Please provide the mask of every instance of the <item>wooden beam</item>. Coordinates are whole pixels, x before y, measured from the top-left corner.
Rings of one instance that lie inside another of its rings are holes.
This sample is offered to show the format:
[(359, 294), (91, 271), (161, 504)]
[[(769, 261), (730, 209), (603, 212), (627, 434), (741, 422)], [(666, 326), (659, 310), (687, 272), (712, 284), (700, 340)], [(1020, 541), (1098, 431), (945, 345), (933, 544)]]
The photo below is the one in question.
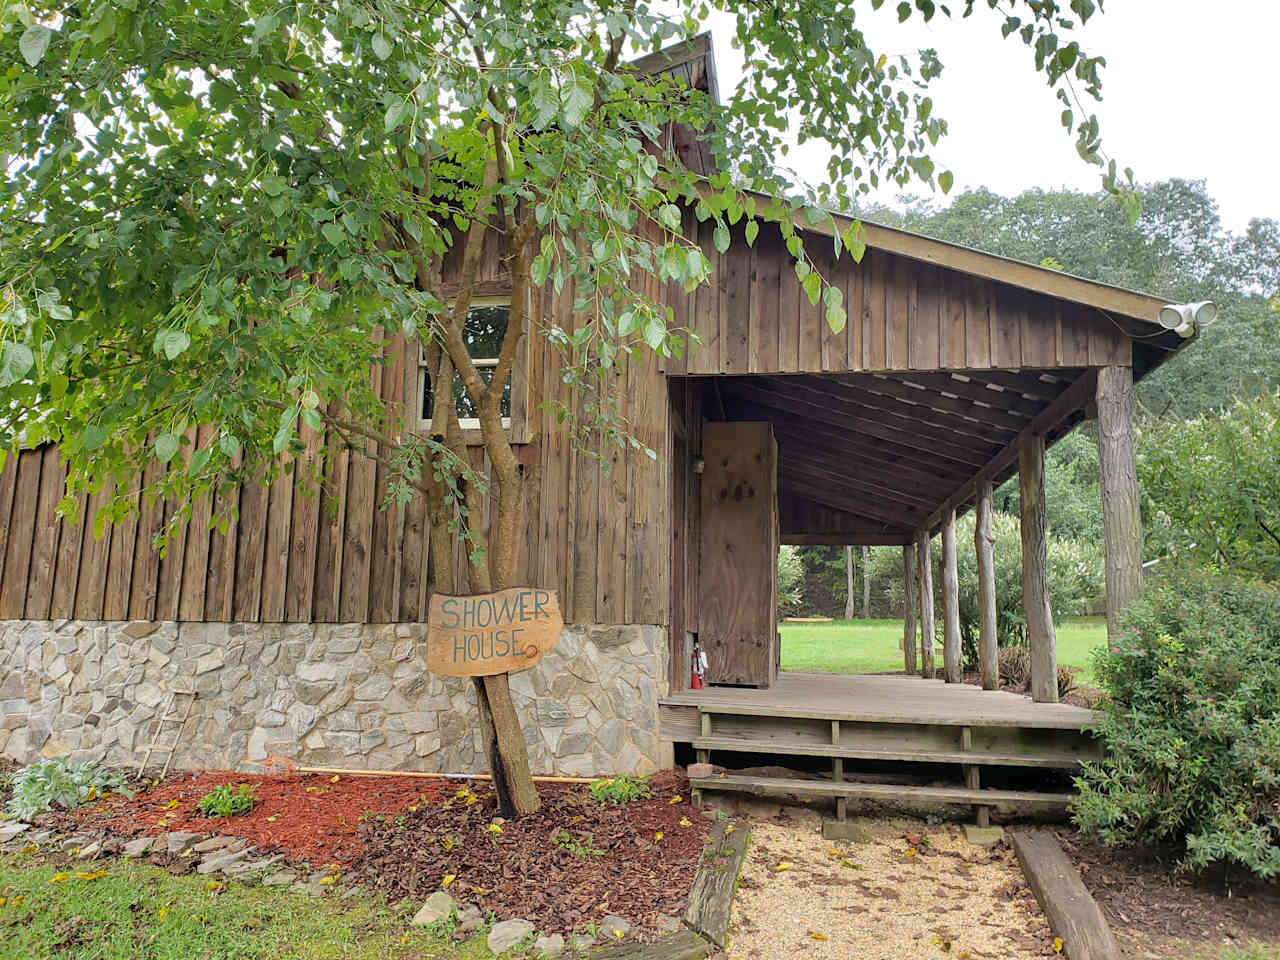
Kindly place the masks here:
[(823, 398), (813, 401), (778, 392), (740, 384), (734, 384), (734, 392), (747, 400), (812, 419), (817, 422), (832, 425), (884, 440), (920, 453), (926, 453), (972, 467), (980, 467), (990, 458), (985, 448), (976, 450), (972, 447), (951, 442), (931, 431), (916, 431), (887, 426), (877, 419), (843, 410)]
[[(930, 426), (972, 436), (989, 443), (998, 444), (1005, 442), (1017, 433), (1020, 426), (1012, 428), (1001, 423), (992, 422), (938, 410), (927, 404), (912, 404), (896, 397), (869, 391), (843, 381), (838, 380), (831, 387), (831, 394), (859, 405)], [(975, 403), (969, 409), (976, 409)]]
[(1142, 593), (1142, 531), (1138, 493), (1133, 425), (1134, 394), (1132, 368), (1109, 366), (1098, 371), (1097, 396), (1100, 478), (1104, 534), (1105, 602), (1108, 633), (1117, 633), (1123, 612)]
[(1069, 374), (1077, 375), (1083, 371), (1075, 368), (1058, 372), (1067, 376), (1053, 376), (1035, 370), (1024, 373), (1017, 373), (1009, 371), (976, 371), (966, 374), (972, 382), (998, 386), (1004, 391), (1044, 402), (1052, 400), (1062, 388), (1074, 379)]
[(942, 567), (944, 631), (944, 678), (947, 683), (959, 683), (963, 681), (959, 610), (958, 568), (955, 537), (955, 512), (951, 511), (944, 520), (942, 527), (943, 558)]
[(975, 542), (978, 582), (978, 599), (980, 615), (979, 658), (982, 687), (986, 690), (999, 690), (997, 635), (997, 615), (993, 550), (995, 541), (992, 529), (992, 505), (993, 491), (992, 484), (988, 481), (979, 486), (975, 527)]
[(904, 633), (903, 644), (905, 672), (910, 675), (917, 673), (916, 656), (917, 633), (916, 616), (916, 607), (917, 597), (915, 547), (914, 543), (903, 543), (904, 599)]
[(1045, 829), (1021, 829), (1011, 832), (1013, 847), (1029, 885), (1044, 913), (1052, 932), (1063, 940), (1063, 953), (1075, 960), (1119, 960), (1121, 955), (1102, 911), (1087, 890), (1076, 867), (1067, 857), (1052, 832)]
[(816, 483), (779, 471), (779, 486), (790, 494), (851, 514), (862, 519), (885, 524), (889, 527), (898, 529), (911, 524), (909, 519), (900, 514), (888, 512), (866, 504), (864, 499), (852, 501), (842, 498), (820, 482)]
[(1021, 418), (1029, 418), (1040, 412), (1042, 404), (1026, 399), (1019, 394), (989, 387), (972, 379), (973, 373), (934, 373), (920, 372), (900, 375), (876, 374), (876, 378), (892, 382), (896, 381), (943, 394), (974, 401)]
[(844, 473), (837, 467), (831, 466), (830, 462), (812, 454), (805, 456), (792, 450), (783, 464), (783, 470), (791, 468), (831, 483), (841, 489), (883, 499), (924, 511), (931, 509), (937, 502), (937, 496), (922, 495), (903, 485), (886, 485), (860, 478), (856, 472)]
[(911, 531), (903, 530), (898, 532), (870, 533), (840, 530), (830, 533), (812, 533), (790, 532), (783, 528), (780, 533), (780, 543), (788, 545), (842, 546), (850, 545), (857, 546), (894, 546), (901, 545), (912, 536)]
[(920, 529), (916, 536), (916, 553), (918, 590), (920, 602), (921, 644), (921, 676), (927, 679), (935, 678), (934, 653), (936, 638), (936, 631), (934, 607), (930, 537), (927, 529)]
[(1020, 449), (1019, 470), (1022, 553), (1022, 588), (1024, 613), (1031, 656), (1031, 694), (1034, 702), (1058, 702), (1056, 640), (1048, 590), (1047, 569), (1047, 522), (1044, 467), (1045, 444), (1042, 436), (1032, 435), (1025, 439)]
[(1089, 369), (1034, 417), (1015, 439), (994, 456), (972, 477), (961, 484), (951, 496), (946, 499), (927, 521), (927, 528), (933, 530), (948, 512), (956, 509), (974, 498), (980, 485), (987, 482), (997, 482), (1003, 472), (1018, 460), (1022, 446), (1029, 438), (1038, 437), (1043, 441), (1044, 437), (1073, 414), (1083, 409), (1088, 399), (1095, 392), (1096, 370)]
[(982, 404), (978, 400), (953, 396), (945, 396), (939, 391), (890, 376), (880, 376), (861, 374), (837, 374), (834, 379), (865, 391), (899, 399), (907, 404), (923, 406), (930, 409), (954, 414), (964, 418), (998, 425), (1016, 432), (1024, 425), (1027, 415), (1015, 413), (996, 406)]

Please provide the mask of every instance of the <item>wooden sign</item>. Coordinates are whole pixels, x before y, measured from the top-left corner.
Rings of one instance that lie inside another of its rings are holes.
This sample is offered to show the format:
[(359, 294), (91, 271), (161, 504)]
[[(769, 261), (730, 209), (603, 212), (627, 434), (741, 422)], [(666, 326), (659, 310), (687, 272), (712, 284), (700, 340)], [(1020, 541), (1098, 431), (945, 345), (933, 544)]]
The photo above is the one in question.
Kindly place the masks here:
[(563, 625), (556, 592), (528, 587), (517, 587), (494, 593), (471, 596), (434, 595), (430, 602), (428, 618), (428, 669), (434, 673), (449, 676), (486, 676), (525, 669), (536, 664), (544, 653), (557, 645)]

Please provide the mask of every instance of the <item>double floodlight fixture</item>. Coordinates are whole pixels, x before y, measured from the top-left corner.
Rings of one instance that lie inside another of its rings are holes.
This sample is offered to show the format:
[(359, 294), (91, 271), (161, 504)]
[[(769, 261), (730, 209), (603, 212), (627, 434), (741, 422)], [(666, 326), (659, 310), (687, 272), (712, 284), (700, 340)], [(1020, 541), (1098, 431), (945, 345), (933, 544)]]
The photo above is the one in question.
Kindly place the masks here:
[(1178, 334), (1183, 338), (1188, 338), (1198, 331), (1214, 322), (1218, 315), (1217, 306), (1211, 301), (1201, 301), (1187, 304), (1163, 306), (1158, 313), (1157, 319), (1161, 326)]

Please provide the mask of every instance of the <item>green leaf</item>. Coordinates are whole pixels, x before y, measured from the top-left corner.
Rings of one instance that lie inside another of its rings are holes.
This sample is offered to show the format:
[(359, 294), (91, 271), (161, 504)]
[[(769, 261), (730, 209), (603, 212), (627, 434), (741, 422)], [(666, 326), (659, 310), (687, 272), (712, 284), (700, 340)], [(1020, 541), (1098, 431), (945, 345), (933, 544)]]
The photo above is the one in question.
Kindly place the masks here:
[(818, 273), (814, 272), (810, 272), (803, 278), (802, 285), (804, 290), (811, 304), (815, 306), (818, 304), (821, 292), (821, 279)]
[(0, 352), (0, 388), (9, 387), (19, 382), (24, 378), (34, 365), (34, 356), (32, 350), (24, 344), (13, 342), (6, 342)]
[(752, 219), (747, 222), (745, 229), (746, 239), (748, 246), (752, 246), (758, 234), (759, 230), (758, 220)]
[(32, 68), (36, 67), (43, 58), (50, 44), (53, 34), (52, 29), (40, 24), (33, 24), (25, 30), (19, 40), (19, 49), (23, 57)]
[(273, 173), (269, 173), (262, 178), (262, 191), (271, 197), (275, 197), (279, 195), (286, 189), (287, 185), (285, 181), (279, 176)]
[(168, 462), (177, 454), (180, 447), (180, 437), (171, 433), (162, 433), (157, 436), (153, 445), (154, 452), (157, 459), (162, 462)]
[(80, 443), (85, 450), (94, 451), (103, 446), (108, 438), (108, 433), (106, 429), (96, 424), (91, 424), (86, 426), (80, 435)]
[(167, 328), (157, 332), (154, 345), (155, 352), (164, 354), (168, 360), (173, 360), (187, 350), (191, 342), (189, 335), (185, 331), (174, 328)]
[(407, 111), (409, 105), (403, 99), (389, 106), (384, 115), (384, 132), (388, 133), (397, 127)]
[(842, 305), (832, 304), (827, 307), (826, 314), (826, 321), (832, 332), (838, 334), (845, 328), (847, 319), (846, 312)]
[(372, 47), (373, 51), (379, 60), (385, 61), (390, 57), (393, 47), (391, 41), (380, 31), (375, 33), (372, 39)]
[(722, 254), (726, 252), (730, 245), (730, 231), (723, 223), (716, 225), (713, 235), (713, 241), (716, 248)]
[(322, 234), (329, 243), (336, 247), (345, 246), (346, 242), (346, 235), (341, 226), (334, 223), (330, 222), (322, 225), (320, 229)]
[(594, 98), (591, 87), (586, 81), (574, 76), (567, 81), (562, 88), (563, 102), (562, 115), (567, 127), (574, 128), (579, 126), (594, 103)]
[(944, 194), (949, 193), (953, 185), (954, 179), (953, 175), (951, 171), (943, 171), (938, 176), (938, 183)]

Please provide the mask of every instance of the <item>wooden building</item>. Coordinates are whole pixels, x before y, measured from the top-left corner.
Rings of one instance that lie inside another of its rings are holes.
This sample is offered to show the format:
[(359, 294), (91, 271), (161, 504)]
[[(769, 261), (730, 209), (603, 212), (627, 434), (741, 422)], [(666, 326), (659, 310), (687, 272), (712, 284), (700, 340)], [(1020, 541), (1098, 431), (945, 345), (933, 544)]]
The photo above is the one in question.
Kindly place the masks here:
[[(543, 400), (573, 401), (558, 375), (556, 353), (536, 331), (549, 316), (571, 326), (574, 290), (544, 290), (532, 309), (534, 330), (513, 381), (512, 429), (528, 482), (519, 581), (558, 592), (566, 622), (586, 626), (647, 625), (666, 636), (665, 686), (676, 699), (689, 683), (689, 649), (695, 637), (710, 657), (709, 681), (770, 690), (777, 682), (775, 558), (778, 543), (902, 545), (909, 554), (936, 534), (949, 538), (948, 563), (954, 563), (954, 516), (974, 506), (989, 514), (992, 486), (1021, 471), (1025, 575), (1037, 700), (1056, 700), (1052, 622), (1045, 588), (1043, 462), (1045, 449), (1084, 419), (1100, 418), (1108, 611), (1111, 617), (1140, 589), (1140, 532), (1132, 434), (1133, 384), (1188, 342), (1156, 322), (1163, 300), (869, 223), (864, 224), (865, 256), (834, 255), (821, 227), (799, 220), (823, 274), (843, 291), (850, 323), (834, 334), (800, 288), (778, 229), (763, 228), (751, 246), (738, 225), (724, 254), (690, 213), (685, 226), (713, 264), (713, 280), (690, 294), (675, 285), (651, 289), (702, 342), (683, 359), (661, 363), (655, 358), (618, 369), (614, 384), (641, 441), (661, 453), (658, 463), (609, 450), (610, 470), (573, 448)], [(380, 511), (388, 483), (384, 469), (361, 455), (345, 458), (321, 497), (306, 496), (288, 480), (238, 490), (239, 522), (222, 532), (208, 530), (209, 504), (202, 504), (162, 558), (149, 546), (167, 508), (151, 504), (100, 535), (56, 516), (64, 476), (58, 453), (53, 448), (25, 450), (0, 473), (0, 620), (273, 623), (415, 623), (424, 619), (431, 587), (423, 502)], [(417, 346), (398, 337), (386, 344), (387, 365), (377, 372), (384, 401), (412, 417), (421, 396)], [(716, 89), (708, 45), (704, 42), (664, 61), (703, 89)], [(504, 294), (504, 276), (496, 242), (485, 259), (485, 293)], [(920, 619), (933, 636), (931, 569), (921, 564)], [(958, 654), (958, 630), (944, 608), (948, 670)], [(695, 137), (672, 131), (688, 158), (700, 149)], [(473, 446), (472, 466), (485, 469), (484, 449)], [(943, 569), (945, 593), (954, 594), (954, 575)], [(82, 504), (91, 518), (105, 494)], [(697, 734), (668, 733), (668, 739), (693, 742)], [(988, 551), (983, 588), (992, 590)]]

